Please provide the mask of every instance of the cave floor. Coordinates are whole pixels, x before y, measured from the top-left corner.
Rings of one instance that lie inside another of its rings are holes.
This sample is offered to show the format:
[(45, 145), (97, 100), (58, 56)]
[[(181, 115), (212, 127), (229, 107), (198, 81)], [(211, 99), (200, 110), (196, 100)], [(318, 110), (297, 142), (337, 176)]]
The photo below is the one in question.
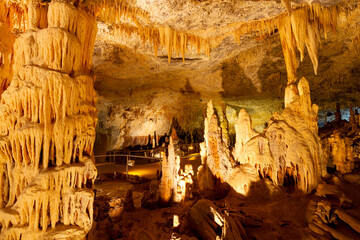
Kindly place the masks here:
[[(179, 204), (164, 208), (157, 208), (152, 210), (141, 207), (141, 201), (144, 191), (149, 190), (150, 181), (132, 175), (127, 181), (125, 175), (100, 175), (94, 187), (96, 192), (94, 218), (96, 223), (93, 229), (89, 234), (89, 239), (132, 239), (136, 240), (159, 239), (199, 239), (195, 232), (187, 222), (187, 214), (192, 205), (203, 196), (197, 195)], [(325, 198), (318, 196), (314, 193), (306, 194), (294, 190), (290, 193), (288, 188), (273, 186), (267, 178), (255, 184), (247, 197), (230, 190), (224, 198), (211, 200), (222, 212), (240, 220), (249, 239), (319, 239), (309, 235), (308, 221), (315, 212), (317, 203)], [(356, 217), (360, 217), (360, 189), (357, 184), (342, 183), (336, 185), (354, 205), (347, 212)], [(110, 217), (109, 212), (112, 208), (110, 203), (119, 198), (123, 201), (129, 188), (133, 190), (134, 211), (122, 211), (118, 216)], [(359, 235), (340, 219), (336, 226), (331, 226), (354, 239), (359, 239)], [(180, 220), (180, 228), (173, 230), (173, 215), (178, 215)], [(338, 201), (335, 196), (326, 196), (326, 200), (334, 202)]]

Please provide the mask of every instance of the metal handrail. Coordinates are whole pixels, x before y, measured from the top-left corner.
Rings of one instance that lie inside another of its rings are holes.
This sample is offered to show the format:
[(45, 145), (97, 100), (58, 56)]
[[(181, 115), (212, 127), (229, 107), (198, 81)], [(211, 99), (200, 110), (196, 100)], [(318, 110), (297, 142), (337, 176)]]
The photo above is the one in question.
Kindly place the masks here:
[[(94, 156), (95, 158), (98, 157), (103, 157), (110, 156), (111, 159), (112, 155), (114, 157), (118, 156), (122, 157), (126, 157), (126, 177), (128, 178), (129, 173), (128, 175), (129, 160), (131, 160), (130, 157), (137, 158), (150, 159), (161, 160), (161, 158), (148, 157), (135, 155), (125, 154), (107, 154), (103, 155), (100, 155)], [(107, 163), (114, 163), (115, 161), (114, 162), (110, 161), (110, 162)]]
[(137, 150), (129, 150), (129, 152), (134, 153), (147, 152), (151, 152), (153, 151), (154, 152), (163, 150), (167, 147), (160, 147), (152, 149)]
[(107, 154), (103, 155), (98, 155), (94, 156), (95, 158), (100, 157), (108, 157), (106, 156), (113, 157), (133, 157), (138, 158), (151, 159), (160, 160), (163, 158), (149, 157), (136, 155), (128, 154)]

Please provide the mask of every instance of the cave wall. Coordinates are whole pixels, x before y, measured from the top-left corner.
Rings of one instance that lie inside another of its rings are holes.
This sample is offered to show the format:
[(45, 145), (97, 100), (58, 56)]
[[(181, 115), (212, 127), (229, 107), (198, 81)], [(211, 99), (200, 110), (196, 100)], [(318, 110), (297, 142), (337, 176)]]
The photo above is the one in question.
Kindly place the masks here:
[(69, 3), (57, 2), (50, 2), (44, 10), (40, 2), (32, 2), (25, 6), (28, 10), (28, 21), (24, 32), (17, 37), (14, 44), (14, 75), (9, 86), (1, 96), (0, 111), (0, 182), (0, 207), (1, 239), (52, 239), (59, 238), (66, 239), (83, 238), (92, 226), (94, 193), (92, 189), (97, 173), (93, 158), (93, 146), (95, 139), (95, 126), (97, 121), (95, 104), (96, 94), (93, 87), (94, 77), (90, 72), (92, 65), (91, 60), (96, 32), (96, 21), (93, 15)]

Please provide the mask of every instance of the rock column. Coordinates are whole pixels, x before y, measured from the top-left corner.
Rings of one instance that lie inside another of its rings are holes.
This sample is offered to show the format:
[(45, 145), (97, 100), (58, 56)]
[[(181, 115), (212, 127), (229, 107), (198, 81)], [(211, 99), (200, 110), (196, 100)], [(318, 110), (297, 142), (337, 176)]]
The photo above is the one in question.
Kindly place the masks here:
[[(40, 5), (40, 2), (34, 1), (28, 5), (28, 26), (31, 31), (26, 32), (16, 39), (14, 46), (14, 75), (9, 87), (2, 95), (0, 107), (0, 182), (2, 187), (0, 191), (0, 207), (1, 239), (53, 239), (61, 237), (63, 239), (82, 239), (91, 228), (93, 219), (93, 203), (94, 195), (91, 189), (97, 173), (93, 161), (93, 144), (95, 139), (96, 111), (96, 94), (93, 87), (94, 79), (90, 72), (97, 24), (94, 16), (86, 11), (67, 3), (54, 1), (47, 5)], [(58, 227), (61, 222), (63, 227)]]

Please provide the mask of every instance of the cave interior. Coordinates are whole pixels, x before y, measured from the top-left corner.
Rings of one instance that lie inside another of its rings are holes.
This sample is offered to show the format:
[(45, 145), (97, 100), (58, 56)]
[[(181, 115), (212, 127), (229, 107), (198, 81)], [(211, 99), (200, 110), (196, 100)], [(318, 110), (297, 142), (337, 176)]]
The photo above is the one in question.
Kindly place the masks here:
[(69, 239), (189, 240), (290, 239), (360, 239), (360, 4), (354, 0), (252, 0), (0, 0), (0, 240)]

